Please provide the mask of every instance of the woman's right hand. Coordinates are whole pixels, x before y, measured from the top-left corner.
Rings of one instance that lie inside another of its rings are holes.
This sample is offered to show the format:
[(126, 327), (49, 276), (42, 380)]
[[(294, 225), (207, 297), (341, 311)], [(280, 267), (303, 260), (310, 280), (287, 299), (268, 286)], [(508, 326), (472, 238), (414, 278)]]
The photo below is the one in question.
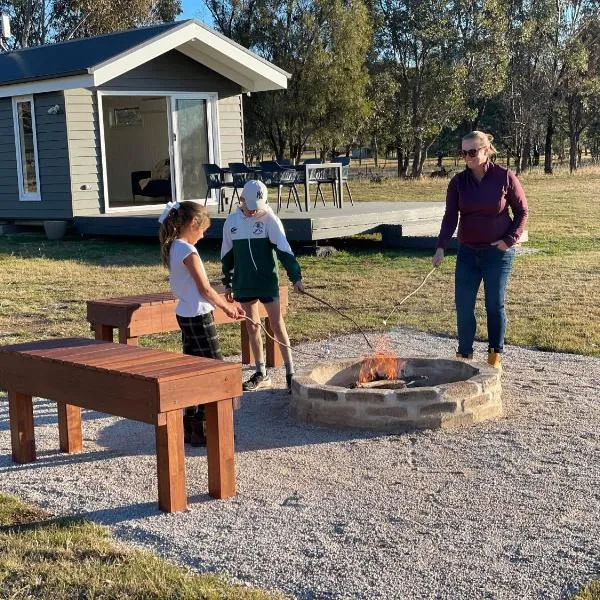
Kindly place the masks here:
[(444, 258), (444, 249), (442, 248), (438, 248), (432, 258), (432, 263), (434, 267), (439, 267), (439, 266), (442, 262)]
[(232, 303), (234, 302), (233, 294), (231, 289), (229, 288), (227, 288), (224, 293), (225, 298), (227, 302)]

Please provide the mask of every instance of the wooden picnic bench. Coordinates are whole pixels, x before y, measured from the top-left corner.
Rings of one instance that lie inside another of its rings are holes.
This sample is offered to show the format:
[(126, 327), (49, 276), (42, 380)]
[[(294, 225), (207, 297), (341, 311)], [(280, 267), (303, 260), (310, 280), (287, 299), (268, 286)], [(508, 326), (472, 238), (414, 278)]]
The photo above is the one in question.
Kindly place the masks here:
[[(162, 293), (120, 297), (87, 301), (87, 319), (97, 340), (112, 341), (114, 329), (118, 329), (118, 339), (120, 344), (136, 345), (139, 336), (179, 330), (174, 309), (178, 303), (172, 293)], [(283, 363), (280, 346), (267, 336), (266, 341), (266, 364), (270, 367), (281, 367)], [(242, 364), (252, 364), (254, 360), (250, 347), (246, 326), (246, 321), (242, 320), (240, 324), (241, 336)], [(288, 306), (288, 286), (279, 286), (279, 296), (282, 314), (286, 315)], [(214, 319), (216, 324), (231, 323), (236, 321), (226, 315), (220, 308), (214, 310)], [(273, 332), (264, 306), (259, 302), (259, 311), (261, 318), (265, 318), (265, 328), (272, 337)], [(225, 287), (216, 285), (215, 289), (224, 297)]]
[(32, 397), (41, 397), (58, 402), (59, 445), (63, 452), (72, 453), (82, 451), (81, 407), (152, 424), (155, 428), (159, 508), (167, 513), (187, 509), (182, 408), (205, 403), (209, 495), (218, 498), (230, 497), (236, 494), (234, 455), (232, 399), (242, 395), (240, 364), (82, 338), (68, 338), (0, 347), (0, 389), (8, 390), (12, 451), (12, 459), (18, 463), (28, 463), (36, 460)]

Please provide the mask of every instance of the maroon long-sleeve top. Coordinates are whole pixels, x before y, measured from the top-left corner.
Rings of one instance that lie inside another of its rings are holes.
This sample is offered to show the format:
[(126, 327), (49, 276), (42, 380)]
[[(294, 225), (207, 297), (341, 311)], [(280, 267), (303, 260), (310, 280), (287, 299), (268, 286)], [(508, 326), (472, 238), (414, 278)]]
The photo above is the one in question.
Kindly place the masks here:
[[(445, 211), (436, 247), (445, 249), (458, 225), (458, 239), (460, 243), (475, 248), (485, 248), (497, 240), (502, 240), (510, 247), (518, 242), (528, 218), (528, 207), (525, 194), (516, 175), (510, 170), (489, 162), (481, 182), (476, 179), (468, 168), (454, 176), (448, 186)], [(512, 218), (509, 212), (509, 206), (512, 212)]]

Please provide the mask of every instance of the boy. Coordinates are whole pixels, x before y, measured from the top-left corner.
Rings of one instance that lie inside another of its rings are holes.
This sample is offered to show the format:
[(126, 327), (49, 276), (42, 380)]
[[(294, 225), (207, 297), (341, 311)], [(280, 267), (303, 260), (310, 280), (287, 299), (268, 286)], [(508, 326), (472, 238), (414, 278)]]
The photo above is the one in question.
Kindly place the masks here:
[(287, 331), (280, 309), (279, 292), (278, 259), (284, 267), (296, 292), (303, 292), (304, 288), (301, 279), (301, 270), (286, 238), (282, 223), (267, 204), (267, 188), (261, 181), (253, 180), (245, 183), (240, 200), (240, 208), (228, 216), (224, 225), (221, 255), (223, 276), (222, 281), (227, 289), (226, 298), (231, 302), (235, 300), (240, 303), (247, 316), (255, 322), (246, 321), (250, 346), (256, 362), (256, 372), (242, 385), (245, 392), (269, 388), (272, 384), (265, 367), (261, 331), (259, 325), (258, 301), (263, 304), (268, 315), (275, 339), (283, 344), (281, 350), (285, 365), (287, 389), (291, 392), (291, 382), (294, 369)]

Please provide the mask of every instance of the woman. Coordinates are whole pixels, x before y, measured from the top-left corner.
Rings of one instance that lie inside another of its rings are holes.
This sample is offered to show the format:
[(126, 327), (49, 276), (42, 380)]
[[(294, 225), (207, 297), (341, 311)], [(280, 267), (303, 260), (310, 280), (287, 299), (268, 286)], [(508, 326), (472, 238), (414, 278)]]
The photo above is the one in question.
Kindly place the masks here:
[(466, 164), (465, 170), (455, 176), (448, 186), (445, 212), (433, 259), (433, 266), (439, 266), (444, 258), (444, 251), (452, 237), (458, 222), (458, 237), (459, 245), (455, 275), (455, 301), (457, 314), (458, 344), (457, 358), (472, 358), (476, 329), (475, 308), (476, 298), (482, 279), (484, 284), (488, 337), (488, 364), (500, 369), (507, 321), (504, 305), (505, 293), (514, 258), (514, 247), (522, 234), (528, 215), (527, 201), (523, 190), (515, 174), (509, 170), (493, 163), (490, 159), (497, 152), (492, 144), (493, 137), (480, 131), (473, 131), (462, 139), (462, 155)]

